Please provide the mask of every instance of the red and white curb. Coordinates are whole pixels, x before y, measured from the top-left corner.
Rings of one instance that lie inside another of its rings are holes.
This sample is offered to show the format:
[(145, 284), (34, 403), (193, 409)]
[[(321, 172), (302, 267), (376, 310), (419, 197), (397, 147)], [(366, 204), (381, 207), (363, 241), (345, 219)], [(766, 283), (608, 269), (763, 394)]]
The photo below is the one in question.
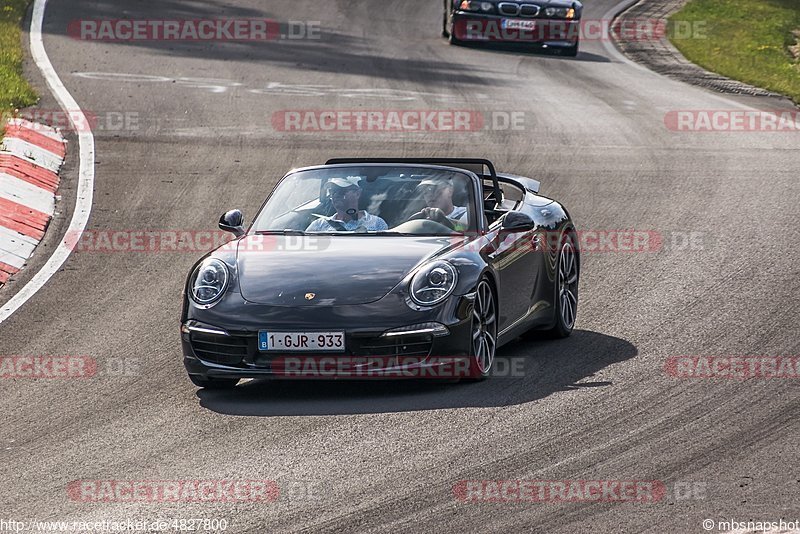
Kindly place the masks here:
[(9, 277), (20, 270), (33, 253), (54, 213), (55, 207), (55, 195), (59, 182), (58, 173), (66, 155), (66, 142), (56, 129), (20, 119), (11, 119), (6, 125), (6, 131), (0, 147), (0, 286), (6, 283)]

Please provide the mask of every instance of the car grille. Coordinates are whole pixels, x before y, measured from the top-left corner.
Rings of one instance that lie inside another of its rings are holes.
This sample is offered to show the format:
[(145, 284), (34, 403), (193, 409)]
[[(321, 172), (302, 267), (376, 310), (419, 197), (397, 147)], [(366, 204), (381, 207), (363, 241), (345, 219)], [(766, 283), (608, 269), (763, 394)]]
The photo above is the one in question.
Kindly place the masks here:
[(498, 5), (499, 12), (504, 15), (515, 16), (519, 14), (520, 8), (519, 4), (507, 2), (503, 2)]
[(292, 356), (335, 357), (404, 357), (424, 359), (429, 356), (432, 348), (433, 338), (427, 334), (414, 334), (390, 337), (348, 337), (347, 343), (348, 349), (346, 353), (301, 353), (291, 352), (269, 353), (257, 351), (257, 338), (233, 335), (227, 336), (204, 333), (192, 332), (190, 336), (190, 343), (195, 355), (203, 361), (227, 365), (248, 367), (252, 366), (259, 367), (268, 366), (274, 358)]
[(429, 335), (410, 335), (390, 337), (381, 337), (369, 338), (362, 340), (354, 339), (353, 353), (357, 356), (401, 356), (423, 358), (429, 356), (432, 346), (432, 337)]
[(248, 338), (244, 337), (219, 335), (193, 332), (190, 336), (190, 342), (195, 355), (202, 360), (215, 363), (231, 365), (236, 365), (241, 363), (244, 358), (248, 355), (249, 349), (249, 343)]
[(539, 14), (541, 7), (535, 4), (521, 4), (514, 2), (502, 2), (498, 4), (498, 9), (501, 15), (510, 16), (535, 17)]

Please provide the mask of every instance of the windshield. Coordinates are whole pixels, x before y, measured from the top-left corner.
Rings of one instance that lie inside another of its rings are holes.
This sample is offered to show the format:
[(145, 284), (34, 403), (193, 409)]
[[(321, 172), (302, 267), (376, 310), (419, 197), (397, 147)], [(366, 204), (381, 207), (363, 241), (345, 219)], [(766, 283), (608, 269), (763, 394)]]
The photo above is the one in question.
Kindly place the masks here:
[(282, 180), (258, 215), (251, 231), (257, 233), (280, 232), (327, 234), (378, 234), (449, 235), (474, 231), (477, 225), (473, 190), (470, 177), (462, 172), (432, 168), (401, 166), (343, 166), (294, 172)]

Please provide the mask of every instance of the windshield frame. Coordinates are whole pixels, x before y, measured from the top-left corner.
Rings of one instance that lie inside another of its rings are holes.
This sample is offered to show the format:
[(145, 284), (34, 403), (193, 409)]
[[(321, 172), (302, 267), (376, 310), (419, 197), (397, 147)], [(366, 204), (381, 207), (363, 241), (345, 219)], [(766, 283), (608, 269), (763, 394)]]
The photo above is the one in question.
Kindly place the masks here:
[[(261, 233), (256, 231), (255, 226), (265, 208), (281, 184), (296, 173), (320, 170), (342, 168), (410, 168), (438, 170), (444, 170), (464, 175), (468, 179), (472, 189), (472, 194), (468, 200), (473, 204), (472, 209), (476, 219), (475, 226), (480, 235), (486, 232), (487, 224), (483, 208), (483, 193), (481, 181), (475, 173), (466, 169), (444, 165), (404, 163), (349, 163), (325, 165), (316, 165), (292, 169), (276, 182), (272, 189), (257, 211), (246, 231), (245, 236), (249, 236)], [(302, 235), (346, 236), (371, 236), (375, 233), (353, 232), (321, 233), (302, 233)], [(435, 237), (431, 234), (416, 234), (422, 237)], [(397, 233), (398, 238), (407, 234)], [(382, 233), (385, 237), (392, 234)], [(262, 232), (270, 232), (268, 229)]]

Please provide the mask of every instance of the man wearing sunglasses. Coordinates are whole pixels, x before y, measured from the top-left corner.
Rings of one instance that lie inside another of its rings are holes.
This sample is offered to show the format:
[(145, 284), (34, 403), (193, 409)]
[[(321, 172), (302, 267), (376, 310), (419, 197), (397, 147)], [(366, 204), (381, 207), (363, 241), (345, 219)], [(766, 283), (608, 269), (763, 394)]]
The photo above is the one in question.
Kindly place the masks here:
[(358, 208), (359, 201), (361, 194), (361, 189), (359, 185), (360, 177), (356, 176), (350, 176), (342, 178), (330, 178), (325, 185), (328, 197), (337, 213), (330, 217), (322, 217), (316, 220), (309, 225), (305, 232), (383, 231), (388, 229), (387, 223), (381, 218)]

